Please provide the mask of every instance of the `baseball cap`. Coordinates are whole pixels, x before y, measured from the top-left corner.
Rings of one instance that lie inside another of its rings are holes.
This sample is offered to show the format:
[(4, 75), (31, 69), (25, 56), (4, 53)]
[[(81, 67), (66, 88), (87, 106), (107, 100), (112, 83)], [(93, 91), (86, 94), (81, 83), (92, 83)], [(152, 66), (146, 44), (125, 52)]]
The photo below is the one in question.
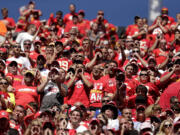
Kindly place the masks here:
[(79, 14), (83, 15), (84, 17), (85, 15), (85, 14), (84, 10), (79, 10), (78, 13)]
[(35, 75), (35, 71), (31, 70), (26, 70), (25, 73), (25, 75), (29, 73), (33, 75), (34, 77)]
[(141, 111), (145, 111), (145, 108), (147, 108), (143, 105), (138, 105), (136, 110), (138, 111), (143, 110)]
[(10, 66), (14, 65), (17, 66), (19, 64), (15, 61), (11, 61), (8, 65)]
[(1, 110), (0, 113), (0, 119), (3, 118), (5, 118), (9, 120), (9, 116), (8, 112), (7, 112), (3, 110)]

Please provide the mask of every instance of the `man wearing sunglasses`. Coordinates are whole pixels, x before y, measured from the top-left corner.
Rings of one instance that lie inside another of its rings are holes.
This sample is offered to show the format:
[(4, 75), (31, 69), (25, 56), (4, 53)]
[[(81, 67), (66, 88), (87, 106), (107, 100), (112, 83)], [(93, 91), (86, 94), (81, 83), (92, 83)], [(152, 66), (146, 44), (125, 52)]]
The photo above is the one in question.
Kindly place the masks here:
[(13, 45), (13, 56), (7, 59), (6, 63), (8, 64), (13, 61), (16, 61), (18, 64), (18, 68), (23, 69), (21, 68), (25, 68), (30, 69), (31, 67), (31, 65), (29, 59), (26, 57), (21, 56), (21, 48), (20, 44), (16, 43), (18, 44)]

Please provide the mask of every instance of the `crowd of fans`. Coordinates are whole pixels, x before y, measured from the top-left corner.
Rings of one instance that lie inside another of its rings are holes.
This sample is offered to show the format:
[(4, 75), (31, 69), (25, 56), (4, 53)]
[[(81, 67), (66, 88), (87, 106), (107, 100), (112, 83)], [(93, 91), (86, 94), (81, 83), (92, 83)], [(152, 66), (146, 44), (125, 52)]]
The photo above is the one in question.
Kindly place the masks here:
[(85, 10), (80, 10), (77, 12), (74, 4), (69, 5), (69, 13), (64, 15), (62, 11), (57, 11), (54, 16), (52, 12), (47, 20), (41, 20), (42, 12), (35, 8), (35, 3), (31, 1), (25, 6), (20, 7), (20, 16), (16, 24), (13, 18), (9, 17), (7, 8), (1, 8), (2, 18), (0, 21), (0, 135), (154, 135), (180, 135), (180, 21), (180, 13), (177, 14), (177, 20), (169, 16), (167, 8), (162, 8), (161, 15), (157, 17), (152, 25), (148, 25), (148, 19), (137, 16), (134, 17), (134, 24), (127, 26), (125, 32), (118, 36), (118, 27), (108, 22), (104, 17), (104, 12), (99, 10), (94, 20), (85, 20)]

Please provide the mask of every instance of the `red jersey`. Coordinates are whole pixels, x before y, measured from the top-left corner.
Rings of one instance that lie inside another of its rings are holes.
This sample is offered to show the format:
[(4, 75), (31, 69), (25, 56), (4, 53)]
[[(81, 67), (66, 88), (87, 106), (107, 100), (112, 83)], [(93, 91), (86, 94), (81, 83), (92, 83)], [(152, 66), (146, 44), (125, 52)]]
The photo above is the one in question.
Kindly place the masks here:
[(61, 68), (62, 68), (66, 71), (68, 71), (69, 67), (72, 65), (72, 61), (70, 59), (66, 58), (60, 58), (57, 60)]
[(102, 105), (101, 101), (104, 95), (104, 90), (106, 89), (106, 85), (105, 80), (104, 81), (101, 77), (99, 80), (92, 80), (93, 82), (93, 89), (90, 90), (90, 98), (89, 96), (90, 102), (90, 106), (97, 107), (101, 107)]
[(26, 107), (27, 104), (31, 102), (37, 102), (38, 100), (38, 95), (36, 89), (36, 87), (31, 87), (24, 85), (18, 85), (20, 86), (16, 86), (15, 89), (15, 97), (16, 103), (17, 105), (21, 105), (25, 107)]
[[(76, 81), (74, 83), (74, 87), (69, 88), (68, 93), (67, 100), (68, 104), (73, 105), (74, 105), (75, 102), (79, 102), (83, 103), (86, 107), (89, 107), (89, 97), (90, 89), (88, 88), (84, 85), (82, 80), (76, 79)], [(92, 82), (92, 80), (89, 74), (88, 73), (84, 73), (84, 75), (88, 81)]]
[(101, 78), (104, 80), (105, 80), (106, 85), (106, 89), (105, 92), (109, 93), (113, 93), (114, 94), (116, 90), (116, 80), (114, 76), (114, 78), (110, 78), (109, 75), (107, 75)]

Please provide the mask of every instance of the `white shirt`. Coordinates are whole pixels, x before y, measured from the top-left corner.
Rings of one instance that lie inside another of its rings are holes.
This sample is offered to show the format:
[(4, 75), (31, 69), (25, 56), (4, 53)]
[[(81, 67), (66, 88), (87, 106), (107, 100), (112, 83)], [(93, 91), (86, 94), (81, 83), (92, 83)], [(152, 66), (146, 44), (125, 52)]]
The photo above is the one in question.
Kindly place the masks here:
[(23, 69), (21, 68), (25, 68), (30, 69), (31, 67), (31, 65), (29, 59), (25, 57), (19, 56), (18, 58), (14, 57), (11, 57), (7, 59), (6, 63), (8, 64), (13, 61), (16, 61), (18, 64), (18, 68)]
[[(84, 122), (80, 122), (79, 126), (75, 129), (77, 133), (81, 133), (87, 130), (88, 130), (84, 125), (83, 126)], [(73, 129), (73, 128), (70, 122), (68, 122), (67, 129)]]
[[(20, 43), (21, 47), (21, 50), (24, 51), (24, 46), (23, 45), (25, 40), (29, 40), (32, 41), (34, 36), (33, 36), (26, 32), (21, 32), (23, 33), (19, 33), (16, 39), (17, 44), (18, 43)], [(34, 47), (32, 44), (31, 47), (30, 51), (34, 51)], [(38, 38), (37, 39), (38, 41)]]
[(117, 119), (108, 119), (108, 122), (107, 129), (112, 129), (116, 131), (120, 130), (119, 129), (119, 120)]

